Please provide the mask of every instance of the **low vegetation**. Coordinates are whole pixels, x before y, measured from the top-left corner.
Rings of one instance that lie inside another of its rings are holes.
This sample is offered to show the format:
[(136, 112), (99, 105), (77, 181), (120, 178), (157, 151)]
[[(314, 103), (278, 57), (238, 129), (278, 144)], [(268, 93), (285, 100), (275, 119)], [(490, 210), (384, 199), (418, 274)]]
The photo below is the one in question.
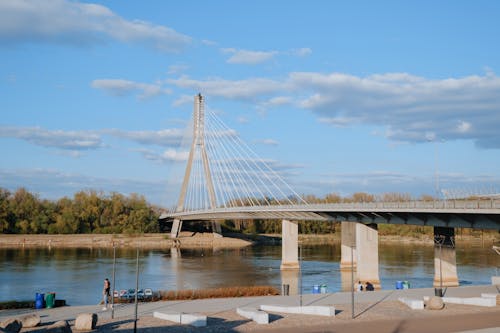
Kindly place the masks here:
[(166, 291), (160, 291), (159, 296), (160, 300), (189, 300), (213, 298), (245, 297), (254, 296), (264, 296), (279, 295), (280, 293), (276, 288), (269, 286), (248, 286), (246, 287), (231, 287), (210, 289), (192, 290)]

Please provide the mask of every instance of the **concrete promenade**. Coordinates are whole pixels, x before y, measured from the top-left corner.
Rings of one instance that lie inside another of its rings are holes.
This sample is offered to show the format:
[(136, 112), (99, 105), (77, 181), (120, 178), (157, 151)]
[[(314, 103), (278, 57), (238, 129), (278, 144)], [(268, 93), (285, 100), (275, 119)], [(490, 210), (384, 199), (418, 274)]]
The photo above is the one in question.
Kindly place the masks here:
[[(307, 294), (302, 296), (302, 305), (334, 305), (338, 314), (334, 317), (326, 317), (275, 313), (270, 315), (270, 325), (259, 325), (236, 314), (237, 307), (258, 307), (262, 305), (285, 305), (296, 306), (300, 304), (300, 296), (270, 296), (180, 301), (167, 301), (139, 303), (138, 310), (139, 320), (137, 324), (138, 332), (188, 332), (192, 331), (207, 332), (258, 332), (263, 331), (282, 332), (368, 332), (453, 332), (474, 331), (486, 328), (480, 333), (500, 332), (500, 305), (492, 308), (450, 304), (442, 311), (420, 310), (412, 310), (396, 300), (400, 297), (421, 298), (434, 295), (434, 288), (425, 289), (387, 290), (355, 293), (355, 319), (351, 319), (351, 293), (345, 292), (326, 294)], [(97, 313), (99, 317), (97, 331), (102, 332), (131, 332), (133, 327), (134, 304), (116, 304), (113, 319), (111, 319), (111, 310), (102, 311), (102, 306), (97, 305), (77, 306), (68, 306), (59, 308), (35, 310), (0, 310), (0, 321), (23, 314), (36, 312), (40, 315), (43, 324), (54, 322), (60, 320), (67, 320), (72, 323), (78, 314), (89, 312)], [(202, 313), (208, 316), (208, 326), (204, 328), (196, 328), (172, 323), (151, 317), (154, 311), (172, 311), (188, 313)], [(499, 286), (486, 285), (447, 288), (446, 297), (478, 297), (483, 293), (500, 293)]]

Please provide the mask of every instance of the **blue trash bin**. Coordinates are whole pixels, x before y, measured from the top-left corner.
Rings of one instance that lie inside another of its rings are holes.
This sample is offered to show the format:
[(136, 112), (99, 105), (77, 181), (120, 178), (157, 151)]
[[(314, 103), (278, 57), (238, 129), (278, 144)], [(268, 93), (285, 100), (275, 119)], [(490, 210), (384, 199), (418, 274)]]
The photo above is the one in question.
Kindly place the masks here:
[(403, 281), (397, 281), (396, 284), (396, 289), (403, 289)]
[(35, 307), (36, 309), (40, 309), (44, 308), (44, 294), (42, 293), (36, 293), (35, 303)]
[(313, 285), (313, 290), (312, 290), (313, 292), (311, 293), (315, 294), (319, 294), (320, 292), (320, 286), (318, 285)]

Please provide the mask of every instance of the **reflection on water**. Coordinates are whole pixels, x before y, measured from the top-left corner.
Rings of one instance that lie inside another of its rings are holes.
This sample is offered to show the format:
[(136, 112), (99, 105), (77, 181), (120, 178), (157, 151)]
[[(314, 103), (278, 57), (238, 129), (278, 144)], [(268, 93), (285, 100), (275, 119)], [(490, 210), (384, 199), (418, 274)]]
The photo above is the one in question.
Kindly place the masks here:
[[(301, 279), (303, 293), (311, 293), (313, 285), (326, 284), (329, 292), (341, 291), (342, 287), (341, 273), (339, 269), (340, 253), (340, 244), (303, 247), (302, 253), (302, 274), (293, 273), (282, 275), (280, 271), (281, 257), (281, 246), (259, 246), (240, 249), (158, 250), (145, 250), (140, 253), (140, 288), (147, 288), (168, 290), (175, 289), (193, 289), (237, 286), (270, 285), (280, 288), (282, 282), (290, 285), (290, 294), (293, 294), (293, 288), (299, 288)], [(70, 305), (96, 304), (100, 301), (103, 278), (112, 278), (113, 250), (109, 249), (0, 249), (0, 301), (34, 299), (36, 292), (57, 292), (56, 298), (65, 299)], [(433, 262), (433, 246), (409, 245), (394, 245), (380, 244), (380, 278), (383, 289), (393, 289), (397, 280), (408, 280), (412, 287), (432, 287), (434, 271)], [(499, 256), (488, 248), (474, 247), (462, 247), (457, 249), (458, 274), (461, 284), (489, 284), (491, 275), (495, 274), (495, 267), (500, 266)], [(135, 261), (136, 251), (132, 249), (117, 249), (116, 272), (116, 289), (126, 289), (135, 287)], [(345, 274), (344, 287), (350, 284), (350, 272)]]

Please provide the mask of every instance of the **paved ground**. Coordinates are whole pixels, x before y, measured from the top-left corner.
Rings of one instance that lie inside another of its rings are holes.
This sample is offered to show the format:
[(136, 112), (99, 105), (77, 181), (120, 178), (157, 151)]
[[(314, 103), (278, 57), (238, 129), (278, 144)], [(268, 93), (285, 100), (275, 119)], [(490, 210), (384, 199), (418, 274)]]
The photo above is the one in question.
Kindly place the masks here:
[[(139, 303), (137, 329), (140, 333), (158, 332), (258, 332), (262, 331), (281, 332), (409, 332), (451, 332), (485, 330), (476, 332), (485, 333), (500, 332), (500, 306), (490, 308), (449, 304), (443, 311), (419, 310), (412, 310), (396, 300), (400, 297), (420, 298), (434, 295), (434, 289), (393, 290), (355, 293), (355, 319), (352, 319), (351, 302), (351, 294), (344, 292), (329, 294), (314, 294), (302, 295), (302, 305), (334, 305), (338, 314), (334, 317), (327, 317), (273, 313), (270, 316), (271, 323), (267, 325), (259, 325), (236, 314), (236, 307), (257, 307), (264, 304), (273, 305), (299, 305), (301, 300), (300, 296), (274, 296), (200, 300)], [(99, 315), (98, 332), (121, 332), (128, 333), (133, 331), (135, 306), (131, 304), (117, 304), (112, 319), (110, 310), (102, 311), (100, 306), (95, 305), (85, 306), (70, 306), (52, 309), (32, 310), (0, 310), (0, 320), (35, 311), (40, 315), (44, 324), (60, 320), (68, 320), (71, 324), (79, 313), (93, 312)], [(153, 311), (172, 311), (196, 313), (202, 313), (208, 316), (208, 327), (201, 329), (179, 325), (152, 317)], [(466, 297), (476, 297), (483, 293), (500, 293), (499, 288), (491, 285), (448, 288), (445, 296)]]

